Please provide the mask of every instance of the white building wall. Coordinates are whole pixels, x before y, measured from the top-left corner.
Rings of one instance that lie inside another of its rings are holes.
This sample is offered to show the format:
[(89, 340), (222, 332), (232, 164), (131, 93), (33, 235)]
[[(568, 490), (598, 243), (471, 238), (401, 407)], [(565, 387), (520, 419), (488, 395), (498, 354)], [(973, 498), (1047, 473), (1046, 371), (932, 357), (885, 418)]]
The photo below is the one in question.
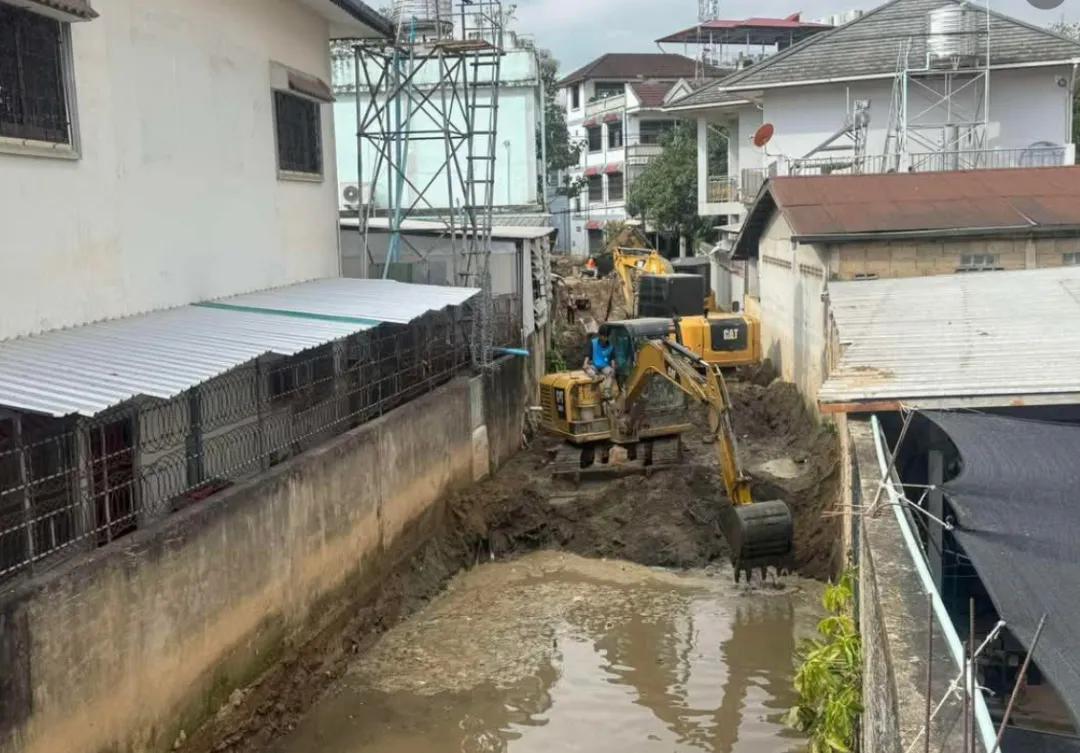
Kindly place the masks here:
[[(763, 104), (720, 108), (705, 112), (699, 119), (722, 123), (729, 129), (729, 175), (738, 177), (743, 168), (765, 168), (779, 160), (780, 175), (784, 173), (784, 158), (802, 158), (839, 131), (856, 100), (870, 99), (870, 122), (867, 141), (867, 155), (884, 154), (892, 100), (893, 78), (765, 90), (759, 93)], [(1071, 68), (1058, 67), (997, 70), (991, 73), (990, 116), (986, 146), (990, 149), (1023, 149), (1039, 142), (1064, 145), (1071, 141)], [(755, 148), (751, 141), (752, 134), (764, 121), (774, 125), (774, 135), (766, 149)], [(911, 88), (909, 110), (920, 113), (930, 107), (932, 96), (918, 86)], [(974, 110), (973, 97), (982, 98), (982, 87), (971, 86), (959, 96), (968, 110)], [(704, 185), (699, 187), (699, 203), (704, 214), (719, 214), (720, 207), (703, 201)], [(925, 112), (926, 119), (945, 120), (945, 112)], [(908, 147), (909, 152), (931, 151), (913, 141)], [(707, 147), (699, 140), (699, 151)], [(699, 153), (699, 164), (703, 163), (704, 155)]]
[(819, 389), (826, 375), (826, 303), (823, 297), (828, 266), (826, 252), (813, 245), (792, 244), (790, 227), (782, 215), (778, 213), (770, 223), (759, 245), (759, 268), (763, 355), (771, 360), (782, 379), (796, 384), (807, 403), (813, 406)]
[(321, 182), (280, 181), (277, 176), (270, 78), (271, 60), (329, 81), (328, 24), (312, 10), (293, 0), (186, 0), (182, 3), (147, 3), (143, 0), (110, 0), (99, 4), (100, 18), (71, 25), (80, 148), (79, 159), (41, 158), (0, 152), (0, 298), (4, 303), (0, 339), (319, 277), (338, 274), (333, 117), (328, 107), (323, 110), (324, 178)]
[[(501, 84), (499, 93), (493, 202), (497, 206), (521, 206), (537, 204), (541, 198), (538, 193), (539, 155), (537, 148), (537, 134), (542, 116), (541, 87), (535, 55), (531, 50), (509, 50), (501, 63)], [(338, 174), (340, 182), (358, 182), (356, 95), (352, 92), (353, 64), (351, 58), (334, 66), (335, 103), (333, 109), (337, 135)], [(423, 189), (434, 176), (434, 181), (425, 194), (432, 207), (441, 208), (459, 205), (461, 178), (454, 172), (454, 197), (452, 202), (445, 172), (439, 170), (446, 161), (446, 147), (441, 139), (409, 142), (407, 176), (417, 189)], [(387, 207), (389, 192), (388, 179), (390, 174), (384, 161), (373, 193), (376, 206)], [(376, 145), (364, 140), (364, 184), (372, 183), (378, 156)], [(428, 111), (414, 113), (411, 126), (415, 130), (440, 130), (443, 124), (435, 122)], [(418, 84), (435, 83), (437, 66), (429, 62), (417, 77)], [(490, 103), (490, 92), (485, 89), (477, 92), (476, 100), (480, 104)], [(366, 92), (360, 92), (361, 113), (366, 112), (371, 99)], [(405, 184), (405, 198), (410, 203), (415, 199), (417, 191)], [(486, 154), (487, 140), (482, 137), (477, 139), (478, 154)], [(478, 126), (486, 122), (487, 109), (477, 108)], [(458, 151), (458, 161), (464, 171), (466, 150), (464, 145)], [(372, 67), (369, 78), (377, 81), (378, 75)], [(440, 103), (439, 94), (434, 94), (431, 101)], [(484, 169), (482, 161), (476, 161), (476, 169)], [(428, 208), (422, 202), (417, 208)]]

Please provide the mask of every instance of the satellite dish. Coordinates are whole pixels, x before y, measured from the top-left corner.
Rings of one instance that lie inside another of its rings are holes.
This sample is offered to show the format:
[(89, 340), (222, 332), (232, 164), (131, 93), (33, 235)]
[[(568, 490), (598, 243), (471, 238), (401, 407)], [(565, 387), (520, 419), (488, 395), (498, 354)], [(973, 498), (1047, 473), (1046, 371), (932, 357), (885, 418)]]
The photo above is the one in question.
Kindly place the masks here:
[(771, 139), (774, 134), (774, 127), (771, 123), (765, 122), (755, 132), (752, 138), (753, 145), (759, 148), (763, 148)]

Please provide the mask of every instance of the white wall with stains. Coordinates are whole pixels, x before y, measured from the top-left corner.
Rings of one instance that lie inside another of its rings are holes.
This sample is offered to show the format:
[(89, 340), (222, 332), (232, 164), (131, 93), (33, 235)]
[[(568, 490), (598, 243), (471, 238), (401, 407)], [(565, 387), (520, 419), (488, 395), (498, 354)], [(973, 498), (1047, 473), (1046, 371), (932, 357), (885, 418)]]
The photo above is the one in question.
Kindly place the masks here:
[(77, 125), (81, 136), (77, 158), (29, 156), (5, 139), (0, 145), (0, 339), (156, 309), (338, 273), (337, 188), (331, 106), (322, 105), (324, 176), (316, 182), (278, 180), (271, 89), (271, 60), (329, 81), (328, 21), (297, 0), (195, 0), (167, 3), (138, 0), (97, 0), (98, 19), (71, 25)]

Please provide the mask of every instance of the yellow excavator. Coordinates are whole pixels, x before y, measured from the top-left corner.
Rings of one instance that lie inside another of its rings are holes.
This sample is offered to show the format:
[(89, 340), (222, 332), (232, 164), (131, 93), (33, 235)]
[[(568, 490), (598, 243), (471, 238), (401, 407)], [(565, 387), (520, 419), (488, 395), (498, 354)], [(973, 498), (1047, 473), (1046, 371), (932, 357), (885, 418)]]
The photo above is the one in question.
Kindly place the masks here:
[[(598, 463), (602, 466), (612, 463), (613, 450), (620, 447), (627, 457), (621, 469), (648, 472), (677, 462), (680, 457), (680, 435), (691, 427), (686, 423), (651, 411), (649, 394), (657, 382), (667, 383), (708, 410), (708, 428), (717, 451), (721, 473), (731, 508), (726, 508), (721, 520), (722, 531), (728, 543), (737, 581), (743, 573), (774, 568), (780, 573), (790, 570), (793, 550), (793, 523), (789, 508), (783, 500), (753, 501), (749, 478), (742, 469), (731, 419), (731, 403), (720, 366), (707, 362), (683, 344), (671, 338), (671, 322), (663, 319), (639, 319), (603, 324), (599, 332), (611, 344), (615, 384), (608, 388), (602, 378), (580, 371), (552, 373), (541, 379), (542, 428), (578, 449), (578, 474), (589, 473)], [(664, 453), (657, 453), (658, 445), (666, 447)]]
[(614, 272), (619, 282), (624, 300), (633, 317), (678, 317), (681, 342), (709, 363), (726, 368), (758, 365), (761, 361), (761, 344), (760, 321), (746, 313), (719, 312), (713, 293), (708, 291), (701, 299), (703, 285), (701, 276), (696, 274), (677, 274), (670, 261), (654, 250), (619, 247), (611, 249)]

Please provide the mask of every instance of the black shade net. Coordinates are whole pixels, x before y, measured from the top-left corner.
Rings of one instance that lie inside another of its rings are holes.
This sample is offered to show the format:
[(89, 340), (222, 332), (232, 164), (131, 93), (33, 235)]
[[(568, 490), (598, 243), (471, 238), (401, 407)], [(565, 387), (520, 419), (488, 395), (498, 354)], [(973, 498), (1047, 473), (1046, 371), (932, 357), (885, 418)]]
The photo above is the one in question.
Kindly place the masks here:
[(944, 484), (944, 493), (954, 509), (957, 524), (953, 534), (971, 560), (998, 611), (1018, 640), (1029, 650), (1041, 615), (1048, 617), (1033, 658), (1068, 707), (1075, 721), (1080, 722), (1080, 426), (970, 413), (925, 412), (925, 416), (938, 425), (957, 447), (963, 467), (957, 476)]

